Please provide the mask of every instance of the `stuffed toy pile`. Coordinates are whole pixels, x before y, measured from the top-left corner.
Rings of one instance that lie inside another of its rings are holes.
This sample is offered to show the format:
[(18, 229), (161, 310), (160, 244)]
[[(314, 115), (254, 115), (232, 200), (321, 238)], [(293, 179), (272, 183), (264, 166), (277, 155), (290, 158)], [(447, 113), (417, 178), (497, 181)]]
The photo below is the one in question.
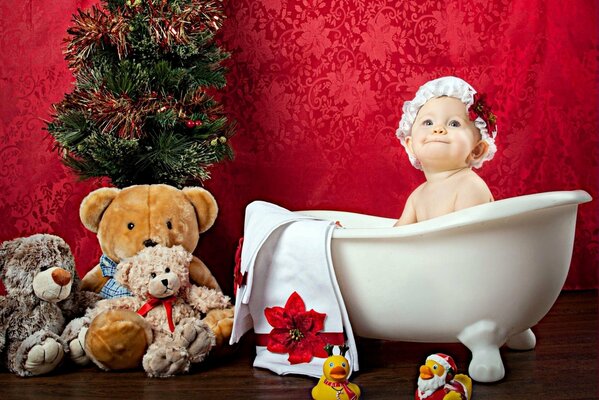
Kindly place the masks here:
[(46, 374), (52, 371), (58, 366), (69, 349), (64, 339), (60, 337), (66, 321), (74, 317), (82, 315), (86, 308), (93, 305), (100, 297), (94, 293), (80, 291), (80, 282), (76, 273), (74, 260), (69, 246), (59, 237), (46, 234), (39, 234), (4, 242), (0, 247), (0, 275), (7, 292), (7, 296), (0, 296), (0, 355), (1, 363), (14, 373), (24, 377)]
[[(217, 290), (190, 284), (188, 267), (193, 256), (181, 246), (169, 247), (157, 245), (142, 250), (136, 255), (119, 264), (115, 278), (118, 283), (131, 292), (132, 296), (101, 300), (87, 312), (83, 320), (90, 321), (103, 312), (130, 310), (145, 318), (143, 322), (145, 328), (143, 334), (149, 346), (143, 357), (143, 368), (150, 377), (167, 377), (187, 372), (191, 364), (201, 362), (215, 344), (215, 334), (201, 317), (213, 309), (222, 309), (230, 305), (229, 298)], [(94, 359), (95, 363), (102, 366), (101, 361)]]
[[(193, 253), (200, 235), (211, 227), (216, 219), (218, 211), (217, 203), (209, 192), (200, 187), (189, 187), (181, 190), (168, 185), (133, 185), (124, 189), (110, 188), (100, 188), (90, 193), (82, 202), (80, 209), (80, 218), (87, 229), (96, 233), (103, 253), (99, 264), (86, 274), (83, 280), (83, 289), (100, 293), (105, 298), (113, 298), (131, 295), (130, 291), (115, 279), (116, 267), (122, 260), (132, 257), (144, 249), (158, 245), (169, 247), (180, 245), (189, 253)], [(84, 365), (90, 359), (103, 369), (116, 370), (139, 367), (149, 344), (145, 332), (146, 328), (141, 317), (133, 311), (120, 310), (96, 315), (92, 321), (78, 321), (65, 332), (71, 351), (72, 360)], [(233, 321), (233, 307), (228, 306), (208, 312), (204, 320), (215, 334), (216, 348), (212, 350), (212, 354), (226, 353)], [(192, 282), (200, 286), (210, 288), (220, 292), (220, 287), (208, 267), (198, 258), (193, 256), (189, 265), (189, 275)], [(88, 326), (90, 330), (81, 329)]]

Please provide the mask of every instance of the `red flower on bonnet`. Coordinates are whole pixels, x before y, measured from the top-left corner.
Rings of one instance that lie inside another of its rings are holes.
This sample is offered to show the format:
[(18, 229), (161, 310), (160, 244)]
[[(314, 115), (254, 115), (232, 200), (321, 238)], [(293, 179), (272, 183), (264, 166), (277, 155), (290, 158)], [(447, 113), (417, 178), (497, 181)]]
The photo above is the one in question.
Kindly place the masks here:
[(497, 120), (496, 115), (492, 112), (490, 107), (486, 103), (486, 99), (485, 95), (479, 95), (478, 93), (473, 96), (473, 103), (469, 109), (469, 118), (474, 122), (478, 116), (486, 123), (489, 134), (492, 135), (496, 130), (496, 124)]

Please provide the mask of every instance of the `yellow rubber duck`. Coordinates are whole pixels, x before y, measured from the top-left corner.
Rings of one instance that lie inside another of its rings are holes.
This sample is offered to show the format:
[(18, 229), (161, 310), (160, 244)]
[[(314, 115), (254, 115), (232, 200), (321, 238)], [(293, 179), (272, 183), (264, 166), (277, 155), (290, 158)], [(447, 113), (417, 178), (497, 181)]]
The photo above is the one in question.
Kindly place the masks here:
[(424, 365), (421, 366), (419, 372), (418, 386), (415, 396), (415, 400), (420, 400), (424, 399), (431, 400), (470, 400), (472, 393), (472, 383), (471, 378), (463, 374), (456, 374), (457, 369), (454, 360), (450, 356), (440, 353), (436, 353), (428, 357)]
[(329, 357), (325, 361), (323, 365), (323, 374), (317, 384), (312, 390), (312, 399), (317, 400), (357, 400), (360, 396), (360, 389), (356, 384), (350, 383), (347, 379), (350, 372), (350, 366), (349, 361), (343, 356), (347, 350), (347, 346), (339, 346), (341, 353), (340, 355), (332, 355), (333, 346), (328, 345), (324, 348), (328, 351)]

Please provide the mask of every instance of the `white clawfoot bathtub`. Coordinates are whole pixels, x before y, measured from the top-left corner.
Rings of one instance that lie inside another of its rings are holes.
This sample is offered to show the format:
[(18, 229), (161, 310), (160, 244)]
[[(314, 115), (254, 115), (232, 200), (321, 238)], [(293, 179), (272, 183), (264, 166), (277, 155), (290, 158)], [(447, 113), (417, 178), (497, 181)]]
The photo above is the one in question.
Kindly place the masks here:
[(416, 342), (461, 342), (473, 353), (468, 374), (478, 382), (493, 382), (502, 379), (505, 373), (499, 349), (504, 344), (513, 349), (525, 350), (535, 348), (536, 340), (530, 328), (539, 322), (551, 308), (558, 296), (567, 276), (572, 253), (578, 204), (591, 201), (590, 195), (583, 191), (563, 191), (522, 196), (477, 206), (416, 224), (395, 228), (393, 219), (336, 211), (302, 211), (303, 214), (340, 222), (344, 228), (334, 230), (331, 248), (333, 265), (350, 318), (354, 332), (361, 337)]

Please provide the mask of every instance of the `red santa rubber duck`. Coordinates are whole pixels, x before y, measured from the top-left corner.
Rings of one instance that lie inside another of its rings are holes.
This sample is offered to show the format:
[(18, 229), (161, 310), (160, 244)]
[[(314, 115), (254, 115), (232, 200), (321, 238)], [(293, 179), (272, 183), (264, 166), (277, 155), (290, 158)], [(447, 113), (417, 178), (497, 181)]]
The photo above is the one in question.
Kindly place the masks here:
[(427, 357), (425, 364), (420, 367), (420, 374), (418, 380), (418, 386), (415, 396), (416, 400), (426, 399), (427, 400), (468, 400), (471, 398), (472, 386), (472, 381), (467, 375), (461, 374), (456, 375), (457, 369), (453, 358), (445, 354), (437, 353)]

